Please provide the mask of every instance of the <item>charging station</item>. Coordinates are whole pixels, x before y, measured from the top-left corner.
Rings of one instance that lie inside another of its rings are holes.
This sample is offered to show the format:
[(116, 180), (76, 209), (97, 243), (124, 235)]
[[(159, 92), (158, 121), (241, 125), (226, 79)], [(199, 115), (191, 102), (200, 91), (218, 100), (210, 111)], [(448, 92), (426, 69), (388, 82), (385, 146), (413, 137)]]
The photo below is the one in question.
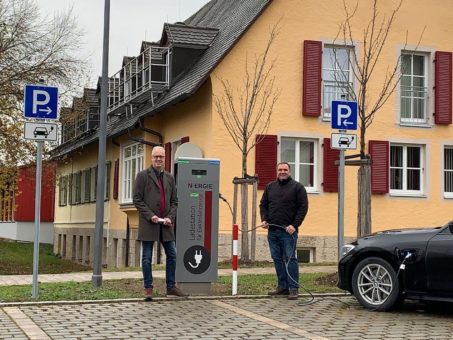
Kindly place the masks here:
[(217, 281), (218, 243), (219, 179), (220, 161), (216, 159), (181, 157), (176, 159), (177, 169), (176, 179), (178, 195), (178, 206), (176, 224), (177, 257), (176, 272), (176, 280), (182, 289), (191, 294), (206, 294), (210, 293), (211, 282)]

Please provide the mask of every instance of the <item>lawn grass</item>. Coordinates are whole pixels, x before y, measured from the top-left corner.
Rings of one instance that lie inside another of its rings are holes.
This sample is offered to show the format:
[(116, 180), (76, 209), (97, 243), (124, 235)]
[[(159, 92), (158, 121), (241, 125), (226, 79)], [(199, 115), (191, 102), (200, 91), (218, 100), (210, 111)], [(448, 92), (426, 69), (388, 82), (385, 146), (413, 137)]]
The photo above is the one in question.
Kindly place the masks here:
[[(143, 281), (138, 279), (125, 279), (121, 280), (105, 280), (100, 288), (94, 289), (91, 282), (39, 283), (39, 301), (99, 300), (104, 299), (139, 298), (143, 298)], [(262, 275), (240, 275), (238, 278), (238, 295), (262, 295), (275, 288), (276, 282), (276, 277), (272, 274), (266, 274)], [(305, 273), (300, 275), (300, 285), (313, 293), (335, 293), (342, 292), (335, 285), (335, 278), (328, 274), (322, 273)], [(14, 302), (37, 301), (31, 297), (31, 285), (23, 286), (0, 286), (0, 302)], [(212, 283), (210, 295), (223, 296), (231, 296), (231, 276), (221, 276), (216, 283)], [(154, 281), (154, 296), (165, 296), (165, 281), (157, 277)], [(306, 293), (301, 287), (300, 293)]]
[[(29, 242), (19, 242), (0, 238), (0, 275), (9, 275), (32, 274), (33, 270), (33, 260), (34, 244)], [(39, 251), (39, 273), (43, 274), (66, 273), (91, 270), (91, 267), (82, 265), (53, 255), (53, 246), (48, 244), (40, 244)]]

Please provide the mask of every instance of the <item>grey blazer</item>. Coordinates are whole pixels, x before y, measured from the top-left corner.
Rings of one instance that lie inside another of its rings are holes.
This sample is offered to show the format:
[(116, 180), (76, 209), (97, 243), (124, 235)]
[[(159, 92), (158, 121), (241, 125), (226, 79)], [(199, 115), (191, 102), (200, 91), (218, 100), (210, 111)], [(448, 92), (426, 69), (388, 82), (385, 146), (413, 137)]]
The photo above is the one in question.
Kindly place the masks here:
[[(165, 194), (165, 203), (164, 216), (160, 216), (160, 192), (156, 175), (152, 167), (137, 173), (133, 195), (133, 202), (139, 213), (139, 223), (138, 240), (147, 241), (168, 241), (175, 240), (175, 222), (177, 206), (177, 196), (174, 176), (170, 173), (164, 171), (163, 178), (163, 183)], [(155, 215), (162, 218), (166, 217), (170, 218), (173, 224), (172, 226), (161, 225), (151, 222), (151, 218)]]

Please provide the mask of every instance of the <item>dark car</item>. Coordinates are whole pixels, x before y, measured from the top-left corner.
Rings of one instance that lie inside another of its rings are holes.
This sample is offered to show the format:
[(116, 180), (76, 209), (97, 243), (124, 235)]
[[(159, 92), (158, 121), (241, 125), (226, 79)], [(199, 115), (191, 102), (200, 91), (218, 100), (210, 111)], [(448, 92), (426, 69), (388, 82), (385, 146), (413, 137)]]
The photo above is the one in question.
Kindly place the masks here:
[(343, 256), (339, 262), (338, 269), (338, 287), (352, 293), (361, 305), (369, 309), (384, 311), (391, 309), (396, 303), (408, 299), (443, 301), (453, 302), (453, 221), (450, 221), (446, 226), (434, 228), (390, 230), (375, 233), (357, 240), (343, 247)]

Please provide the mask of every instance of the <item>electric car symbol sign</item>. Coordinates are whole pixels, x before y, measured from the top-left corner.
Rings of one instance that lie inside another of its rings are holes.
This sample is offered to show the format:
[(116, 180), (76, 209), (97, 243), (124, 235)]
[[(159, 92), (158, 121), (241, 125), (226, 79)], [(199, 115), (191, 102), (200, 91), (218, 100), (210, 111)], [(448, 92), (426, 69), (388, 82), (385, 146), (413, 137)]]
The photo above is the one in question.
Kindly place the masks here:
[(45, 119), (51, 119), (53, 120), (57, 119), (58, 97), (58, 88), (54, 87), (39, 85), (25, 85), (24, 90), (24, 115), (26, 118)]
[(346, 130), (357, 130), (357, 102), (345, 101), (332, 101), (331, 126), (333, 129)]
[(184, 254), (184, 258), (183, 260), (186, 270), (193, 274), (201, 274), (205, 272), (209, 268), (211, 260), (210, 255), (205, 247), (198, 245), (194, 245), (196, 246), (189, 247)]

